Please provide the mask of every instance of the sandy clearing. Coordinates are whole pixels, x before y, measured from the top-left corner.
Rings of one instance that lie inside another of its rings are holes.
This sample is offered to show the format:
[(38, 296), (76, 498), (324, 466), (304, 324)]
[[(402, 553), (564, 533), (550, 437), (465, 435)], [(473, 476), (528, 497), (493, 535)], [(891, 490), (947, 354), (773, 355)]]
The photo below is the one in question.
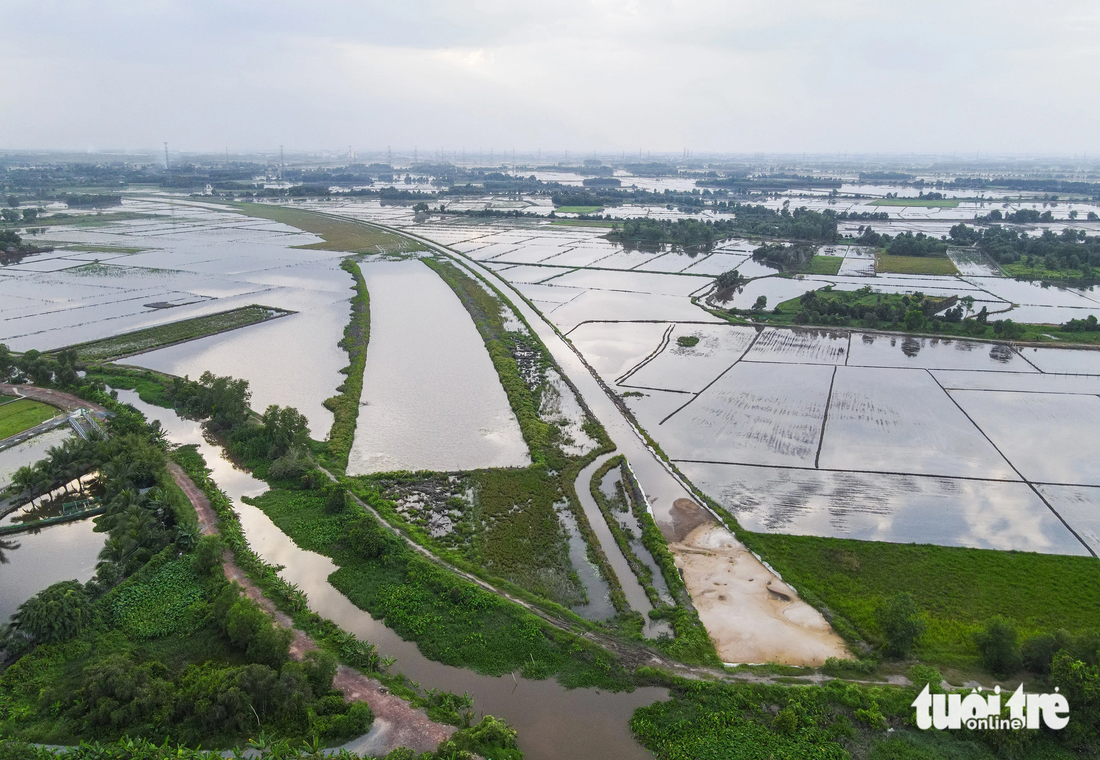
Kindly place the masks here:
[(726, 663), (759, 663), (772, 662), (789, 665), (820, 666), (830, 657), (850, 658), (846, 645), (817, 610), (799, 599), (795, 591), (781, 581), (723, 526), (712, 521), (699, 525), (670, 547), (701, 620), (714, 642), (720, 658)]

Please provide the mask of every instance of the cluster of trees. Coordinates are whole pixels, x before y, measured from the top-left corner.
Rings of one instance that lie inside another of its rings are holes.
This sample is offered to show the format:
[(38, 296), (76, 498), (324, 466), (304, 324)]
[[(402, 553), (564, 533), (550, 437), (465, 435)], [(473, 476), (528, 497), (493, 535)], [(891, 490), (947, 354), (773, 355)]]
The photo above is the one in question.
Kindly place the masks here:
[[(0, 650), (11, 664), (0, 678), (0, 698), (28, 700), (40, 714), (49, 714), (53, 736), (113, 740), (125, 735), (162, 741), (168, 737), (189, 744), (232, 743), (260, 731), (293, 738), (317, 736), (326, 741), (364, 734), (374, 718), (367, 704), (348, 704), (331, 683), (337, 667), (333, 655), (313, 652), (302, 662), (290, 661), (291, 631), (278, 627), (266, 612), (226, 580), (221, 568), (223, 545), (217, 536), (198, 537), (195, 513), (167, 473), (167, 453), (158, 425), (148, 425), (141, 414), (95, 391), (99, 401), (113, 407), (108, 439), (75, 442), (51, 449), (43, 463), (16, 474), (35, 490), (82, 471), (96, 470), (106, 512), (98, 524), (108, 535), (94, 578), (86, 584), (68, 581), (50, 586), (21, 605), (11, 624), (0, 631)], [(211, 405), (240, 399), (241, 384), (212, 378), (192, 395)], [(160, 620), (175, 613), (171, 601), (183, 586), (195, 589), (181, 612), (188, 624), (166, 630)], [(64, 659), (38, 647), (73, 643), (82, 656)], [(178, 565), (184, 579), (158, 583), (158, 572)], [(146, 639), (175, 635), (181, 640), (146, 646)], [(286, 421), (284, 410), (268, 421), (277, 427)], [(136, 616), (141, 623), (136, 632), (125, 623)], [(27, 476), (28, 470), (43, 474), (42, 484)], [(157, 652), (173, 653), (161, 662)]]
[(926, 257), (945, 255), (947, 247), (946, 241), (929, 236), (922, 233), (903, 232), (894, 237), (886, 246), (886, 251), (889, 255)]
[(950, 240), (958, 245), (973, 245), (1000, 265), (1022, 264), (1027, 267), (1057, 272), (1080, 273), (1075, 279), (1090, 281), (1097, 278), (1092, 269), (1100, 267), (1100, 236), (1089, 236), (1085, 231), (1068, 228), (1057, 234), (1048, 229), (1037, 235), (1032, 236), (1025, 232), (995, 225), (982, 229), (960, 223), (950, 229)]
[(252, 413), (249, 406), (251, 395), (248, 381), (204, 372), (197, 382), (175, 377), (166, 394), (180, 414), (198, 419), (205, 419), (208, 430), (225, 440), (231, 453), (245, 461), (266, 460), (273, 462), (288, 456), (298, 459), (308, 443), (308, 422), (304, 415), (292, 407), (269, 406), (258, 420)]
[(890, 217), (888, 212), (856, 212), (842, 211), (835, 214), (835, 218), (839, 221), (887, 221)]
[(0, 218), (7, 223), (15, 223), (20, 222), (29, 223), (36, 220), (42, 209), (29, 207), (23, 209), (13, 208), (9, 208), (0, 209)]
[(797, 272), (806, 268), (813, 258), (817, 247), (813, 245), (797, 244), (788, 246), (783, 244), (764, 244), (753, 251), (752, 258), (755, 261), (784, 272)]
[(578, 191), (572, 191), (570, 192), (556, 192), (551, 197), (553, 204), (558, 207), (563, 206), (593, 206), (600, 207), (606, 205), (616, 205), (613, 200), (609, 200), (602, 196), (590, 192)]
[(54, 354), (47, 355), (33, 349), (27, 351), (17, 357), (13, 355), (6, 344), (0, 343), (0, 382), (32, 382), (41, 386), (53, 385), (70, 388), (81, 384), (76, 368), (77, 355), (75, 350), (67, 349)]
[(716, 241), (737, 234), (747, 234), (807, 241), (834, 242), (837, 234), (837, 223), (834, 215), (801, 208), (792, 211), (785, 205), (779, 212), (762, 205), (731, 204), (728, 208), (734, 212), (736, 218), (703, 221), (692, 219), (667, 220), (643, 217), (624, 220), (622, 227), (608, 234), (608, 239), (628, 245), (639, 246), (654, 246), (666, 244), (689, 249), (703, 249), (711, 247)]
[[(949, 298), (930, 298), (919, 292), (898, 297), (874, 293), (869, 285), (855, 291), (835, 291), (829, 286), (820, 290), (808, 291), (799, 297), (799, 308), (794, 317), (794, 323), (843, 326), (856, 324), (868, 327), (888, 326), (916, 331), (935, 323), (958, 324), (973, 310), (974, 299), (969, 296), (960, 300), (953, 296)], [(985, 331), (985, 312), (976, 316), (981, 332)]]

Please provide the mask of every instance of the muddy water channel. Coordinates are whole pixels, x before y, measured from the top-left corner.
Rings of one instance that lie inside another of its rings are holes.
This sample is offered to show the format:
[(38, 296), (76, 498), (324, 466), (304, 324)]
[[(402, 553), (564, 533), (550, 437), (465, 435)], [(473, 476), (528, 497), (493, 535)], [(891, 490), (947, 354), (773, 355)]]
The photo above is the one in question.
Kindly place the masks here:
[(285, 567), (280, 574), (306, 592), (311, 609), (364, 640), (375, 644), (380, 654), (397, 658), (393, 668), (425, 687), (472, 695), (478, 714), (492, 714), (505, 720), (518, 730), (520, 746), (529, 760), (553, 760), (582, 757), (633, 760), (652, 756), (631, 738), (627, 724), (634, 709), (668, 697), (666, 689), (642, 688), (631, 693), (615, 694), (593, 689), (567, 690), (554, 680), (534, 681), (508, 675), (499, 678), (480, 675), (468, 670), (447, 666), (425, 659), (413, 642), (404, 641), (389, 628), (352, 604), (326, 580), (337, 568), (329, 558), (300, 549), (268, 519), (262, 511), (241, 501), (241, 496), (257, 496), (265, 491), (267, 485), (231, 465), (221, 448), (205, 440), (199, 423), (181, 419), (172, 411), (145, 404), (132, 392), (119, 390), (119, 400), (133, 405), (151, 419), (159, 420), (171, 443), (197, 444), (217, 484), (230, 496), (251, 546), (265, 561)]

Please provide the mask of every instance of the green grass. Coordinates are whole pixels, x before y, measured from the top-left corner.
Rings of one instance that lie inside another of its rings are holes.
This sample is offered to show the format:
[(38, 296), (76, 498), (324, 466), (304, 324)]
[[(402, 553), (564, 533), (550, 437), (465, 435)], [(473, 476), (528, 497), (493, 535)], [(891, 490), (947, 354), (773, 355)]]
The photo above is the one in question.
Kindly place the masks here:
[(198, 622), (193, 612), (193, 606), (203, 598), (203, 586), (187, 559), (176, 559), (155, 568), (146, 568), (151, 572), (139, 583), (129, 583), (117, 589), (106, 605), (111, 613), (115, 626), (131, 637), (138, 639), (150, 639), (193, 629)]
[(0, 405), (0, 440), (18, 434), (52, 418), (60, 413), (58, 409), (43, 403), (27, 399), (21, 399)]
[(917, 256), (897, 256), (881, 252), (876, 254), (875, 265), (877, 273), (921, 274), (946, 276), (959, 274), (955, 264), (946, 256), (923, 257)]
[(67, 347), (76, 351), (78, 360), (88, 362), (99, 362), (110, 361), (173, 344), (184, 342), (255, 324), (292, 313), (285, 310), (258, 305), (251, 305), (227, 311), (183, 320)]
[(882, 639), (874, 614), (881, 601), (900, 592), (912, 593), (928, 622), (928, 629), (916, 652), (923, 661), (954, 667), (971, 667), (978, 656), (972, 637), (988, 618), (999, 614), (1015, 622), (1022, 634), (1063, 628), (1075, 634), (1100, 627), (1095, 611), (1100, 608), (1100, 562), (1096, 558), (850, 540), (773, 534), (742, 534), (746, 541), (780, 572), (808, 600), (816, 600), (849, 622), (864, 639), (874, 642)]
[(961, 202), (957, 199), (950, 199), (934, 200), (915, 198), (890, 198), (888, 199), (878, 199), (870, 203), (871, 206), (894, 207), (915, 207), (938, 208), (957, 208)]
[(119, 254), (129, 255), (138, 253), (151, 249), (142, 247), (113, 246), (107, 245), (89, 245), (78, 243), (66, 243), (62, 247), (66, 249), (84, 252), (95, 252)]
[[(1091, 757), (1091, 753), (1073, 754), (1057, 743), (1059, 733), (1032, 731), (1016, 737), (971, 731), (920, 731), (915, 728), (911, 703), (918, 691), (912, 687), (872, 686), (833, 681), (817, 686), (703, 683), (677, 680), (668, 699), (636, 710), (629, 724), (634, 737), (660, 760), (800, 760), (804, 758), (876, 760), (995, 760), (1003, 756), (1024, 760), (1067, 760), (1074, 757)], [(1017, 751), (1000, 753), (1000, 744)]]
[(601, 206), (563, 206), (555, 208), (555, 212), (563, 213), (586, 214), (590, 214), (602, 211), (603, 207)]
[[(163, 219), (171, 218), (166, 215), (141, 213), (128, 211), (77, 214), (61, 213), (45, 217), (40, 217), (31, 222), (21, 222), (8, 226), (19, 227), (32, 227), (55, 226), (61, 225), (73, 227), (86, 227), (101, 226), (123, 221)], [(90, 250), (85, 247), (80, 250)]]
[(824, 275), (837, 275), (843, 262), (843, 257), (836, 256), (814, 255), (811, 260), (808, 266), (800, 270), (800, 273)]
[(619, 222), (603, 220), (558, 219), (551, 222), (552, 225), (585, 227), (614, 228), (621, 226)]
[(348, 258), (341, 264), (341, 268), (350, 273), (354, 279), (355, 296), (351, 299), (351, 317), (339, 345), (349, 354), (349, 365), (340, 371), (346, 375), (346, 379), (337, 389), (338, 395), (323, 401), (324, 406), (333, 412), (334, 417), (325, 449), (325, 464), (341, 473), (345, 472), (357, 422), (370, 329), (369, 295), (360, 267)]
[(245, 215), (279, 222), (314, 234), (322, 238), (323, 242), (298, 246), (297, 248), (359, 253), (392, 253), (424, 250), (422, 245), (406, 237), (362, 224), (284, 205), (249, 203), (232, 203), (232, 208)]

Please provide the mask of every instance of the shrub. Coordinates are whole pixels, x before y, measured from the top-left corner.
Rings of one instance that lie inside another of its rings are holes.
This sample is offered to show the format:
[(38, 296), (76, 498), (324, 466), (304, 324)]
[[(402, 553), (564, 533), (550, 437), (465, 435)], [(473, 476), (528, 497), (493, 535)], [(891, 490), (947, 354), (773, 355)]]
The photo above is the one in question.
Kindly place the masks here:
[(1021, 647), (1021, 658), (1024, 666), (1033, 672), (1043, 674), (1049, 673), (1055, 654), (1062, 649), (1070, 649), (1072, 643), (1070, 634), (1062, 629), (1052, 633), (1048, 632), (1037, 634), (1025, 639)]
[(993, 616), (986, 624), (983, 630), (976, 635), (975, 640), (979, 650), (983, 667), (992, 674), (1002, 678), (1007, 677), (1018, 671), (1022, 663), (1020, 652), (1017, 642), (1018, 634), (1014, 624), (1000, 616)]
[(909, 655), (927, 628), (926, 623), (919, 618), (919, 609), (912, 594), (903, 592), (892, 597), (880, 606), (877, 612), (878, 623), (886, 637), (885, 651), (889, 656), (900, 659)]
[(206, 577), (212, 574), (221, 567), (224, 548), (224, 543), (219, 535), (209, 535), (201, 538), (196, 546), (191, 559), (192, 570), (200, 577)]

